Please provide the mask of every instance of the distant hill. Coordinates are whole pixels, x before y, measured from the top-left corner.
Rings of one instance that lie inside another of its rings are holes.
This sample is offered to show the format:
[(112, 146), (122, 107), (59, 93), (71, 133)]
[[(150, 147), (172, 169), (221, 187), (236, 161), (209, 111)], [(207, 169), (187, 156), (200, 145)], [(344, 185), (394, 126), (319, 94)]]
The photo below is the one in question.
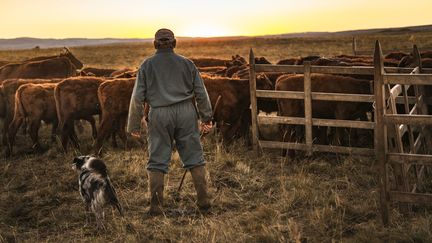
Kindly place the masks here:
[[(50, 39), (45, 39), (24, 37), (23, 38), (5, 39), (0, 39), (0, 50), (23, 49), (29, 49), (37, 47), (42, 48), (46, 48), (61, 47), (65, 46), (70, 47), (78, 46), (99, 45), (145, 42), (151, 42), (153, 38), (132, 38), (128, 39), (116, 38), (91, 39), (85, 38)], [(258, 36), (256, 37), (273, 38), (293, 38), (314, 37), (337, 36), (354, 36), (378, 34), (401, 34), (415, 32), (432, 32), (432, 25), (426, 25), (422, 26), (415, 26), (391, 28), (365, 29), (361, 30), (353, 30), (334, 32), (314, 32), (292, 33), (273, 35)], [(178, 38), (182, 40), (200, 39), (207, 40), (225, 40), (245, 38), (249, 38), (250, 37), (238, 36), (230, 36), (226, 37), (201, 38), (181, 37)]]
[(96, 39), (78, 38), (56, 39), (45, 39), (24, 37), (23, 38), (5, 39), (0, 39), (0, 49), (6, 50), (9, 49), (29, 49), (33, 48), (37, 46), (40, 48), (50, 48), (67, 46), (68, 47), (78, 46), (97, 45), (102, 45), (118, 43), (123, 43), (144, 42), (153, 40), (151, 39), (147, 39), (133, 38), (129, 39), (111, 38)]
[(268, 35), (265, 37), (293, 38), (306, 37), (314, 37), (337, 36), (357, 36), (361, 35), (384, 34), (399, 34), (415, 32), (432, 32), (432, 25), (425, 25), (423, 26), (413, 26), (405, 27), (387, 28), (367, 29), (357, 30), (353, 30), (334, 32), (311, 32), (295, 33), (291, 33), (275, 35)]

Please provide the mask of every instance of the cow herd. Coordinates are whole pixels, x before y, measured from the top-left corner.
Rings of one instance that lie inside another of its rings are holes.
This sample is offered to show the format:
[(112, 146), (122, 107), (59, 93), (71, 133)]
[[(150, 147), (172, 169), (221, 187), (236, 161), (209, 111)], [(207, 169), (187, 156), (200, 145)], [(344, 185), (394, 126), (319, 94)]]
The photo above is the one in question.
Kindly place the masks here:
[[(52, 124), (52, 140), (58, 138), (64, 151), (68, 150), (69, 142), (79, 150), (79, 141), (75, 130), (80, 124), (78, 120), (88, 121), (91, 125), (94, 140), (94, 152), (100, 154), (105, 140), (112, 138), (113, 146), (117, 146), (116, 136), (118, 136), (126, 146), (127, 136), (125, 129), (130, 99), (135, 80), (136, 69), (102, 69), (86, 67), (66, 48), (59, 56), (40, 57), (14, 63), (0, 62), (0, 116), (3, 120), (2, 141), (8, 156), (12, 155), (17, 133), (20, 128), (27, 130), (32, 141), (32, 149), (41, 150), (38, 133), (42, 121)], [(249, 80), (249, 65), (243, 57), (236, 55), (230, 59), (198, 58), (192, 59), (200, 71), (209, 95), (214, 111), (214, 120), (224, 142), (229, 143), (238, 137), (247, 136), (251, 122)], [(312, 75), (312, 91), (322, 92), (370, 94), (373, 77), (348, 75)], [(372, 110), (371, 105), (352, 103), (313, 101), (313, 116), (318, 118), (355, 119), (368, 119), (366, 114)], [(270, 90), (303, 91), (303, 78), (301, 74), (275, 73), (257, 73), (257, 89)], [(277, 64), (300, 65), (305, 61), (310, 61), (312, 65), (337, 66), (373, 66), (372, 56), (352, 56), (342, 55), (330, 58), (312, 56), (280, 60)], [(258, 110), (269, 113), (274, 111), (285, 116), (303, 116), (303, 105), (301, 100), (277, 100), (258, 98)], [(386, 56), (385, 66), (410, 66), (413, 61), (412, 55), (396, 52)], [(292, 127), (283, 127), (281, 139), (293, 141), (300, 138)], [(432, 66), (432, 52), (422, 52), (423, 67)], [(326, 140), (329, 130), (320, 128), (316, 134), (324, 134), (317, 139)], [(271, 64), (263, 57), (254, 59), (259, 64)], [(336, 131), (335, 136), (341, 136), (340, 131)], [(95, 116), (100, 116), (96, 125)], [(329, 141), (319, 141), (325, 144)]]

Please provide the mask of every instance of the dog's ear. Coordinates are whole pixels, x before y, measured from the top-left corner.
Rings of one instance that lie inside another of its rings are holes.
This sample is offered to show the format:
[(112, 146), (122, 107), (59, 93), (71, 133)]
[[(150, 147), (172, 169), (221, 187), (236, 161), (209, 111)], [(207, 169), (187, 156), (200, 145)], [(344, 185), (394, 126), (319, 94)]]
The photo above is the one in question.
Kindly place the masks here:
[(73, 161), (73, 164), (77, 167), (75, 168), (80, 169), (84, 163), (84, 158), (83, 160), (82, 156), (78, 156), (80, 157), (75, 157)]

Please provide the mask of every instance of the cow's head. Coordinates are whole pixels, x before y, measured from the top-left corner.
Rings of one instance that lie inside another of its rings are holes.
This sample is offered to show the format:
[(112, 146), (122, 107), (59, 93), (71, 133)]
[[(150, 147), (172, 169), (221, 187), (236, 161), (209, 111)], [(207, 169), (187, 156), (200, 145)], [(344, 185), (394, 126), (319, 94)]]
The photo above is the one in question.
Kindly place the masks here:
[(232, 59), (230, 61), (226, 62), (226, 65), (228, 68), (234, 66), (242, 66), (246, 64), (247, 64), (246, 60), (242, 57), (238, 55), (234, 56), (232, 56)]
[(398, 65), (398, 67), (410, 67), (414, 68), (415, 66), (414, 57), (412, 55), (408, 55), (404, 57), (400, 60), (400, 61)]
[(77, 69), (79, 69), (83, 68), (83, 63), (77, 59), (67, 47), (64, 47), (63, 52), (61, 55), (62, 56), (64, 56), (68, 58)]
[(258, 74), (256, 78), (257, 84), (257, 89), (262, 90), (273, 90), (274, 88), (274, 86), (270, 79), (263, 73), (262, 74)]
[(265, 57), (255, 57), (255, 64), (271, 64), (270, 60), (269, 62)]
[[(257, 102), (258, 109), (267, 113), (274, 112), (272, 111), (277, 111), (277, 103), (275, 99), (269, 98), (259, 98), (258, 97)], [(256, 78), (257, 84), (257, 89), (264, 90), (274, 90), (274, 86), (273, 84), (268, 77), (264, 74), (258, 74)]]

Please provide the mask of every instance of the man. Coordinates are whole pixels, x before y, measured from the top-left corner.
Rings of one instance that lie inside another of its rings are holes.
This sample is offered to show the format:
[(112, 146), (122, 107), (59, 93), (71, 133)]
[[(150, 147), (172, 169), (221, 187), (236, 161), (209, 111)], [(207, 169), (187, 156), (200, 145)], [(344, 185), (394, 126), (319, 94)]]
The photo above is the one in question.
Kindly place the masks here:
[[(172, 31), (165, 29), (159, 29), (155, 35), (154, 46), (157, 50), (155, 54), (144, 61), (139, 69), (130, 104), (127, 130), (134, 136), (139, 137), (144, 102), (148, 103), (150, 107), (147, 124), (148, 130), (148, 144), (149, 158), (147, 166), (151, 199), (149, 214), (158, 215), (162, 213), (164, 181), (164, 176), (168, 171), (168, 167), (171, 157), (174, 141), (185, 169), (190, 170), (197, 193), (197, 204), (202, 211), (211, 208), (207, 193), (203, 153), (200, 141), (200, 134), (197, 120), (201, 118), (201, 131), (208, 132), (212, 127), (212, 109), (208, 95), (199, 72), (193, 62), (186, 58), (173, 52), (176, 45), (176, 40)], [(195, 99), (198, 107), (198, 112), (195, 105)]]

